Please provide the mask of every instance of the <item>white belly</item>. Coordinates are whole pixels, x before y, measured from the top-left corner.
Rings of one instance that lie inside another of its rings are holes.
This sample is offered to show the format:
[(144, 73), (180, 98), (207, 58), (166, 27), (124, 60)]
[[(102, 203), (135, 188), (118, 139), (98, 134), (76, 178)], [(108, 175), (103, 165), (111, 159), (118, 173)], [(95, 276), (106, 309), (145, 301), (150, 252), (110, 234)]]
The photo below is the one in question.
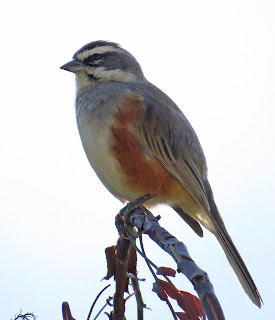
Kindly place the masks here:
[(124, 186), (118, 163), (110, 153), (109, 149), (110, 141), (110, 132), (111, 120), (106, 119), (100, 121), (99, 119), (95, 120), (90, 118), (88, 122), (86, 118), (78, 118), (78, 126), (80, 135), (84, 150), (91, 165), (98, 177), (108, 190), (116, 197), (121, 200), (135, 200), (139, 196), (132, 193), (129, 189)]

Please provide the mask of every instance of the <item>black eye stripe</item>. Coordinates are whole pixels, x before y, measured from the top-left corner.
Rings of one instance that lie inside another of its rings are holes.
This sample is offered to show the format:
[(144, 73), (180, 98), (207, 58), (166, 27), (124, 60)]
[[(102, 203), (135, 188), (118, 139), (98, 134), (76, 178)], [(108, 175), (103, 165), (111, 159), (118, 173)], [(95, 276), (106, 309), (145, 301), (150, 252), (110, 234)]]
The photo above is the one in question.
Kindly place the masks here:
[(93, 57), (94, 62), (96, 60), (98, 60), (102, 58), (102, 54), (95, 54), (97, 53), (93, 54), (92, 59)]
[(107, 55), (105, 54), (98, 54), (96, 53), (84, 59), (83, 62), (86, 64), (92, 64), (96, 61), (103, 60), (103, 58)]

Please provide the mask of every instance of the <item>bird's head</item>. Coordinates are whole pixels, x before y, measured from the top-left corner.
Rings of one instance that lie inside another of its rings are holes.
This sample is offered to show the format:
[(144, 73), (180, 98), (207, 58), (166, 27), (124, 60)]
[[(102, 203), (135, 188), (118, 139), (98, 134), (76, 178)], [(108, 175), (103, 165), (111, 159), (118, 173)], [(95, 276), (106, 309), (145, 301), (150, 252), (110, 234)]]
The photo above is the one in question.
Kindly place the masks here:
[(96, 41), (85, 45), (75, 53), (72, 60), (62, 66), (61, 69), (63, 69), (75, 73), (77, 86), (78, 90), (89, 87), (101, 82), (108, 82), (112, 81), (125, 82), (132, 82), (143, 78), (143, 74), (140, 66), (134, 57), (127, 51), (120, 47), (117, 43), (105, 41)]

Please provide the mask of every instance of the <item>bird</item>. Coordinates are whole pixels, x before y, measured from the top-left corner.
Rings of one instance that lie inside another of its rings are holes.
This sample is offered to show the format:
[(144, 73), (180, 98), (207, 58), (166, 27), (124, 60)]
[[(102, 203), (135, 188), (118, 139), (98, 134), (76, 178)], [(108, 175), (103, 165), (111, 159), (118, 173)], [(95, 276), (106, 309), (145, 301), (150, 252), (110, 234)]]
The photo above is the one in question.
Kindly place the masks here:
[(82, 47), (73, 55), (73, 59), (59, 68), (75, 73), (76, 85), (76, 96), (75, 103), (76, 119), (80, 136), (84, 150), (90, 164), (103, 184), (115, 197), (123, 202), (132, 202), (146, 194), (155, 195), (143, 205), (148, 208), (161, 204), (166, 204), (173, 208), (198, 236), (203, 237), (202, 225), (215, 236), (221, 246), (241, 285), (248, 296), (257, 307), (261, 308), (263, 302), (259, 292), (242, 258), (228, 233), (222, 218), (214, 200), (213, 193), (207, 175), (207, 166), (205, 156), (198, 138), (193, 128), (181, 110), (170, 97), (146, 79), (140, 65), (134, 56), (117, 43), (103, 40), (98, 40), (87, 44)]

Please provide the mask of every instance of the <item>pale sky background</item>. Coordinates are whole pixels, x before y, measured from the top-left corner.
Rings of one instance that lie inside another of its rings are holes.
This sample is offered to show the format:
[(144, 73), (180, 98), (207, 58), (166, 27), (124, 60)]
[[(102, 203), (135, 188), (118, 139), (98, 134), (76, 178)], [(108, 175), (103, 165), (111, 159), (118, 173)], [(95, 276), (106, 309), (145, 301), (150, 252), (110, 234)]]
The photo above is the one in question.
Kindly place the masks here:
[[(61, 305), (63, 301), (69, 301), (74, 317), (78, 320), (86, 319), (91, 304), (97, 294), (107, 283), (100, 281), (106, 273), (104, 247), (117, 243), (117, 234), (113, 220), (122, 205), (102, 185), (90, 167), (82, 148), (75, 121), (74, 108), (74, 75), (59, 69), (83, 44), (100, 39), (118, 42), (135, 56), (140, 63), (147, 78), (164, 91), (179, 105), (197, 132), (208, 160), (209, 176), (217, 202), (228, 229), (254, 278), (266, 305), (259, 311), (244, 294), (215, 238), (206, 231), (204, 239), (199, 239), (173, 211), (165, 207), (155, 209), (153, 213), (162, 215), (160, 223), (186, 244), (192, 257), (208, 273), (228, 320), (242, 319), (259, 320), (274, 319), (275, 249), (274, 241), (275, 203), (274, 171), (275, 43), (275, 2), (246, 0), (224, 1), (77, 1), (17, 1), (4, 2), (1, 6), (1, 92), (0, 143), (1, 156), (0, 177), (0, 319), (9, 320), (21, 310), (34, 312), (40, 320), (62, 320)], [(145, 319), (172, 319), (166, 306), (151, 291), (153, 280), (143, 262), (139, 259), (139, 277), (148, 279), (141, 284), (145, 302), (152, 311), (145, 310)], [(154, 245), (146, 241), (147, 255), (158, 264), (176, 268), (174, 262)], [(175, 283), (182, 290), (193, 292), (192, 286), (179, 274)], [(127, 306), (129, 320), (135, 319), (134, 299)], [(97, 311), (103, 304), (105, 298), (114, 293), (114, 286), (99, 300)]]

